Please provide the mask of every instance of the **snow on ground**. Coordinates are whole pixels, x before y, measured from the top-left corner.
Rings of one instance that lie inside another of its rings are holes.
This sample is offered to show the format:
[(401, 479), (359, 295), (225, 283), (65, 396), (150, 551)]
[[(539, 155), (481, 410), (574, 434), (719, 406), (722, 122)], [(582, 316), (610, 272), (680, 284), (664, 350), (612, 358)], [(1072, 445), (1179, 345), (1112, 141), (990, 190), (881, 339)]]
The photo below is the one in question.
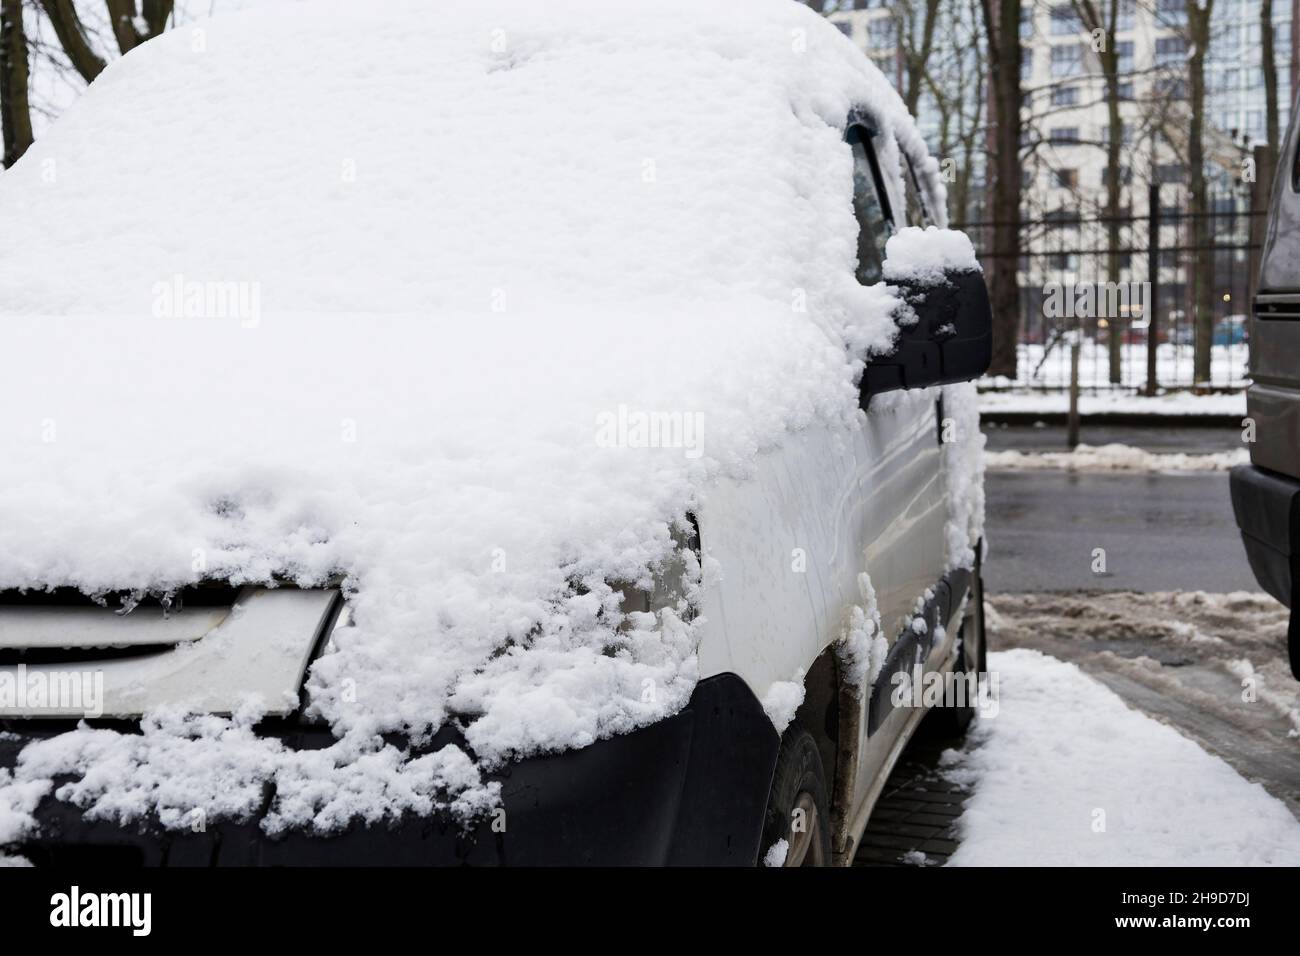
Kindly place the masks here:
[(1200, 454), (1151, 452), (1145, 449), (1121, 444), (1094, 446), (1082, 444), (1069, 452), (1027, 452), (1016, 450), (989, 451), (985, 455), (985, 467), (990, 470), (1058, 470), (1092, 472), (1160, 472), (1222, 471), (1250, 461), (1248, 449)]
[[(647, 724), (682, 707), (696, 682), (697, 621), (688, 615), (700, 574), (678, 543), (688, 510), (706, 508), (710, 481), (751, 474), (756, 456), (802, 427), (859, 428), (857, 380), (867, 353), (887, 349), (896, 333), (891, 294), (857, 285), (851, 161), (841, 128), (852, 105), (874, 108), (890, 176), (901, 168), (891, 134), (913, 150), (924, 147), (895, 90), (845, 36), (805, 7), (785, 0), (617, 5), (590, 0), (470, 2), (386, 2), (358, 18), (354, 3), (286, 4), (212, 19), (197, 50), (188, 31), (171, 31), (117, 60), (0, 181), (0, 290), (8, 361), (0, 383), (0, 588), (69, 585), (90, 593), (173, 588), (205, 577), (265, 582), (278, 573), (307, 586), (342, 575), (352, 618), (309, 672), (305, 704), (341, 737), (333, 748), (297, 756), (254, 736), (257, 701), (230, 719), (153, 714), (141, 736), (85, 728), (26, 749), (0, 800), (0, 811), (21, 820), (32, 788), (72, 773), (55, 795), (118, 821), (153, 814), (179, 825), (186, 810), (244, 816), (274, 781), (270, 825), (332, 828), (433, 807), (482, 808), (493, 796), (478, 773), (520, 754), (575, 747)], [(620, 589), (686, 564), (673, 604), (656, 614), (623, 614)], [(636, 433), (605, 435), (600, 423), (625, 412), (699, 422), (690, 445)], [(403, 731), (419, 742), (450, 721), (463, 729), (470, 757), (451, 746), (436, 760), (412, 760), (379, 735)], [(942, 196), (934, 159), (919, 174)]]
[(1072, 665), (1025, 648), (989, 654), (989, 668), (1000, 676), (998, 715), (978, 720), (963, 751), (945, 754), (949, 775), (974, 787), (960, 820), (961, 841), (949, 864), (958, 866), (1043, 865), (1199, 866), (1300, 865), (1300, 825), (1284, 805), (1174, 730), (1126, 706), (1117, 695)]
[[(1000, 646), (1032, 647), (1045, 636), (1065, 641), (1082, 652), (1106, 654), (1106, 664), (1168, 695), (1186, 699), (1198, 712), (1215, 715), (1232, 725), (1240, 724), (1248, 709), (1267, 706), (1290, 726), (1289, 737), (1300, 737), (1300, 685), (1291, 674), (1287, 654), (1288, 608), (1267, 594), (1241, 591), (1222, 593), (1198, 591), (1142, 592), (1109, 591), (1083, 594), (1038, 593), (989, 595), (986, 605), (989, 625)], [(1231, 676), (1224, 695), (1220, 689), (1182, 681), (1193, 663)]]
[[(1018, 348), (1017, 377), (991, 376), (981, 380), (981, 386), (1001, 388), (1065, 387), (1070, 382), (1070, 357), (1068, 345), (1056, 343), (1049, 352), (1043, 344), (1020, 344)], [(1210, 387), (1243, 387), (1248, 375), (1249, 346), (1244, 343), (1212, 346)], [(1185, 387), (1193, 385), (1194, 351), (1192, 344), (1165, 344), (1159, 345), (1157, 353), (1157, 381), (1161, 387)], [(1081, 345), (1079, 377), (1080, 385), (1104, 388), (1110, 383), (1108, 343), (1089, 340)], [(1145, 344), (1124, 344), (1121, 349), (1121, 385), (1133, 389), (1144, 387), (1147, 381), (1147, 348)]]
[[(1242, 417), (1246, 416), (1246, 396), (1244, 389), (1236, 392), (1198, 395), (1190, 392), (1172, 392), (1150, 397), (1125, 392), (1090, 394), (1080, 394), (1079, 411), (1081, 416), (1104, 414), (1137, 414), (1175, 417), (1205, 415), (1220, 415)], [(1018, 389), (1006, 391), (981, 390), (979, 402), (981, 413), (1064, 414), (1068, 412), (1069, 401), (1067, 392)]]

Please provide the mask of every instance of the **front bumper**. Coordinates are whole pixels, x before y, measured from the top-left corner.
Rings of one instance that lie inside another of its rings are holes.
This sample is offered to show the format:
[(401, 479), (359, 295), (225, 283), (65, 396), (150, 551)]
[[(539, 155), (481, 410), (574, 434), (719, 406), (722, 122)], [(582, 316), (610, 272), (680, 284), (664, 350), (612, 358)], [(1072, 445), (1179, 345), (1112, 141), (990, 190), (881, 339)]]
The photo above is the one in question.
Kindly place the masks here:
[[(728, 673), (700, 682), (685, 710), (637, 732), (597, 742), (585, 749), (519, 761), (493, 777), (503, 784), (504, 830), (496, 833), (489, 818), (468, 834), (448, 818), (407, 818), (392, 826), (356, 826), (329, 838), (295, 832), (273, 840), (259, 828), (258, 821), (209, 823), (206, 832), (166, 831), (153, 821), (129, 828), (85, 819), (77, 808), (47, 796), (38, 810), (39, 833), (13, 850), (39, 865), (171, 866), (256, 865), (752, 865), (757, 861), (764, 814), (780, 739), (756, 698), (740, 678)], [(14, 735), (0, 735), (0, 766), (13, 767), (19, 751), (37, 733), (17, 720), (3, 727)], [(306, 749), (329, 742), (327, 730), (294, 727), (276, 732), (291, 746)], [(449, 743), (449, 735), (439, 735), (433, 745)]]
[(1234, 512), (1251, 568), (1259, 584), (1271, 595), (1292, 609), (1288, 633), (1288, 648), (1293, 675), (1300, 679), (1300, 623), (1295, 612), (1294, 599), (1300, 578), (1300, 481), (1253, 465), (1239, 465), (1230, 472), (1230, 489)]

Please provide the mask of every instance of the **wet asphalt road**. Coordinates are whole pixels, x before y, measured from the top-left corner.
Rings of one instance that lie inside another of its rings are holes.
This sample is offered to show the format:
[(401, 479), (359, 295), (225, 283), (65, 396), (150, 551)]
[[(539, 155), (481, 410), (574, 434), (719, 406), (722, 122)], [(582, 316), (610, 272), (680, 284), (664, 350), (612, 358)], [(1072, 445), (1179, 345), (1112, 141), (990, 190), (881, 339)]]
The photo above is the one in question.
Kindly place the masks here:
[[(1086, 589), (1150, 591), (1199, 590), (1218, 592), (1259, 589), (1248, 565), (1232, 511), (1226, 472), (1179, 475), (1072, 474), (1047, 470), (1043, 472), (990, 472), (986, 477), (988, 558), (984, 568), (986, 585), (991, 592), (1020, 592)], [(1105, 549), (1105, 572), (1092, 570), (1096, 548)]]
[[(1157, 591), (1181, 589), (1214, 591), (1259, 590), (1246, 560), (1232, 512), (1226, 471), (1185, 475), (1025, 472), (990, 472), (986, 475), (988, 560), (985, 566), (986, 584), (991, 592), (1023, 592), (1085, 589)], [(1242, 447), (1237, 429), (1205, 428), (1130, 428), (1085, 426), (1081, 438), (1086, 444), (1122, 443), (1160, 452), (1206, 453)], [(1065, 450), (1064, 428), (987, 427), (988, 449)], [(1099, 574), (1092, 569), (1094, 548), (1105, 549), (1106, 569)]]

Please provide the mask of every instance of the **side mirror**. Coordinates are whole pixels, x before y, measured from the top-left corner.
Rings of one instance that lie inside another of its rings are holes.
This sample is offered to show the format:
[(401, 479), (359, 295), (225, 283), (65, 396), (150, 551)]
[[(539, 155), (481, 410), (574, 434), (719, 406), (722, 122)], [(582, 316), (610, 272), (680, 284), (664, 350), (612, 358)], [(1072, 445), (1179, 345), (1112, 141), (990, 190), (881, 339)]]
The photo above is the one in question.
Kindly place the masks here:
[(871, 395), (898, 389), (910, 389), (973, 380), (986, 372), (991, 362), (992, 320), (989, 298), (983, 274), (976, 269), (948, 269), (941, 272), (901, 279), (885, 279), (898, 289), (907, 309), (900, 321), (899, 333), (892, 353), (871, 358), (866, 366), (861, 383), (862, 404), (864, 408)]

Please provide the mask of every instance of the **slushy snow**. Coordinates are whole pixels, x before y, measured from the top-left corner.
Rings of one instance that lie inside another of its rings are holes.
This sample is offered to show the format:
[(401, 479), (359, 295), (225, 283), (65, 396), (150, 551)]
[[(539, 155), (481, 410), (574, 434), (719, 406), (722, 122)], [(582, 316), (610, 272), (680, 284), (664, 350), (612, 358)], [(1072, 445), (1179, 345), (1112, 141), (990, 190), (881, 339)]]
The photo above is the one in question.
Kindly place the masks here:
[(1244, 448), (1231, 451), (1207, 453), (1162, 453), (1117, 443), (1099, 446), (1081, 445), (1069, 452), (1054, 452), (1007, 450), (987, 452), (984, 456), (984, 467), (991, 470), (1062, 470), (1074, 472), (1128, 472), (1151, 473), (1221, 471), (1249, 462), (1249, 451)]

